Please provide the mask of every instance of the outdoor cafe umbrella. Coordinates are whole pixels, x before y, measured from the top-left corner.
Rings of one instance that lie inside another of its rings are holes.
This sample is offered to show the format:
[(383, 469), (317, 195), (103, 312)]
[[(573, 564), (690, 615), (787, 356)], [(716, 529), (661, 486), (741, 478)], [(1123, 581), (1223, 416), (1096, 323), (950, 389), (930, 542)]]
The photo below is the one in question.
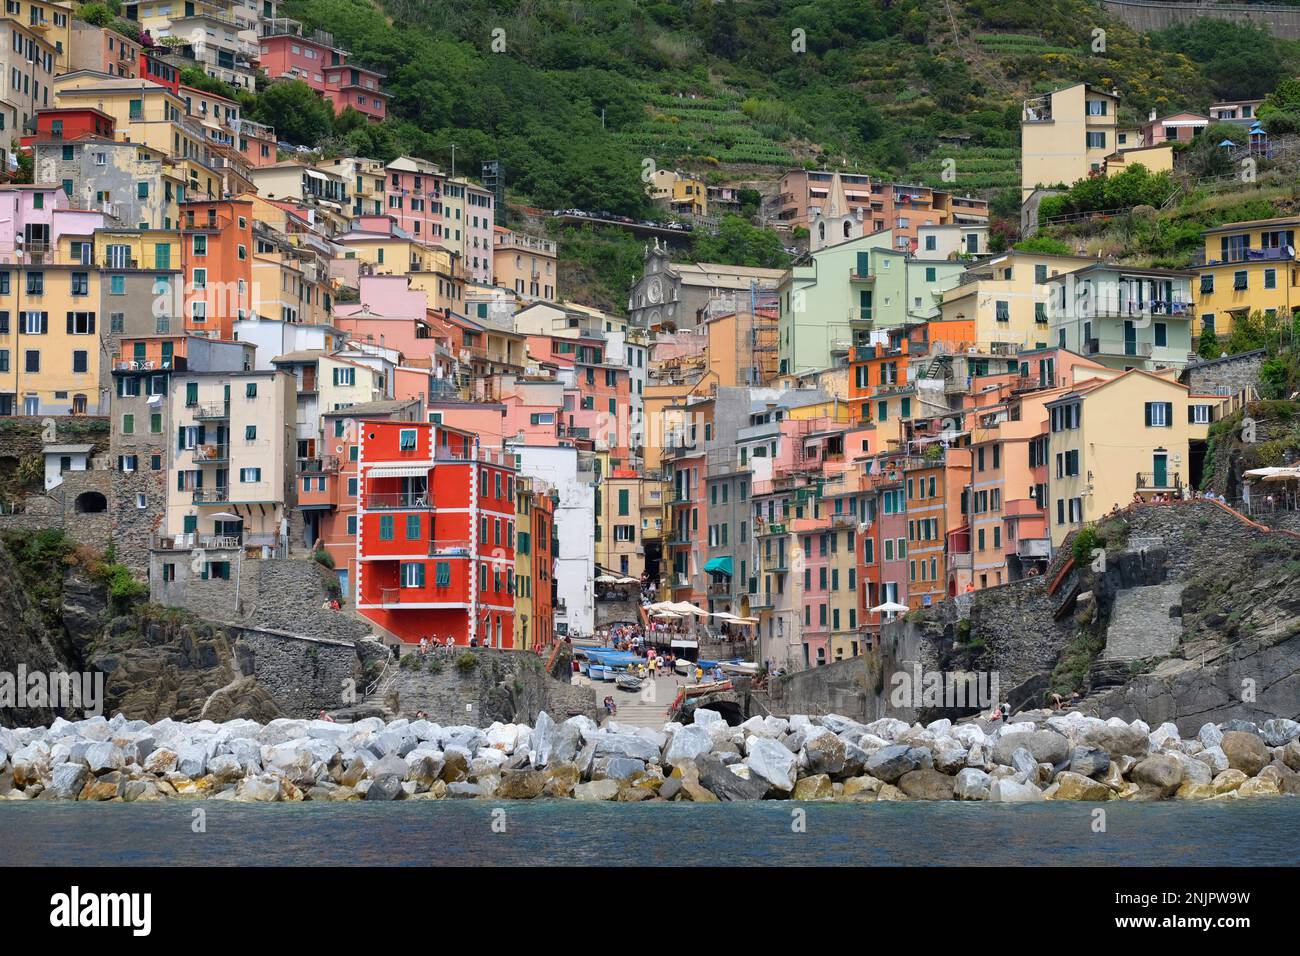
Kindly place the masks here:
[(906, 612), (910, 610), (908, 606), (892, 602), (886, 602), (870, 609), (872, 613), (885, 613), (891, 617), (896, 613)]
[(612, 575), (604, 574), (595, 578), (595, 582), (604, 584), (613, 583), (618, 583), (618, 579)]
[(630, 576), (624, 576), (626, 577), (617, 578), (615, 583), (624, 584), (638, 583), (638, 579)]

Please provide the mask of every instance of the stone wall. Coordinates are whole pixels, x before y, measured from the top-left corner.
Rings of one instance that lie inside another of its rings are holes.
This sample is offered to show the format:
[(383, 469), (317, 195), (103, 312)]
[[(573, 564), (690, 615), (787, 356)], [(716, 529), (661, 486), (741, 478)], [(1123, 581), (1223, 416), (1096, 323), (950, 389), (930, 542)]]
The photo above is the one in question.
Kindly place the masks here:
[(1144, 32), (1163, 29), (1179, 24), (1188, 24), (1197, 19), (1207, 17), (1255, 25), (1277, 36), (1289, 39), (1300, 39), (1300, 8), (1282, 5), (1228, 4), (1193, 2), (1184, 3), (1156, 2), (1149, 0), (1101, 0), (1107, 14), (1120, 20), (1137, 31)]
[[(164, 606), (184, 608), (199, 617), (277, 629), (309, 637), (353, 641), (372, 633), (370, 625), (347, 610), (335, 611), (321, 606), (330, 598), (339, 596), (337, 578), (315, 560), (238, 558), (236, 550), (205, 552), (209, 560), (229, 560), (231, 568), (231, 579), (203, 579), (193, 570), (190, 551), (156, 551), (151, 554), (151, 600)], [(173, 580), (164, 581), (163, 565), (171, 565)]]
[(321, 709), (333, 710), (352, 702), (354, 692), (358, 696), (363, 692), (360, 660), (354, 643), (310, 637), (278, 630), (230, 624), (230, 629), (238, 641), (252, 650), (252, 675), (289, 717), (314, 717)]
[(1206, 541), (1212, 541), (1215, 549), (1229, 552), (1246, 547), (1267, 537), (1268, 533), (1250, 526), (1217, 504), (1193, 501), (1141, 507), (1123, 513), (1127, 523), (1130, 543), (1136, 538), (1160, 538), (1172, 576), (1205, 570), (1207, 557)]
[[(580, 712), (598, 719), (591, 687), (571, 684), (571, 659), (561, 653), (553, 669), (558, 678), (544, 671), (547, 658), (531, 652), (483, 649), (463, 651), (449, 658), (434, 654), (407, 656), (421, 665), (419, 669), (400, 668), (382, 687), (379, 695), (391, 709), (409, 716), (421, 710), (436, 723), (486, 726), (496, 720), (533, 722), (542, 710), (558, 721)], [(461, 667), (459, 660), (474, 660), (474, 666)]]
[(1265, 350), (1259, 349), (1227, 357), (1189, 364), (1183, 371), (1181, 378), (1193, 394), (1215, 394), (1222, 388), (1228, 389), (1229, 393), (1234, 394), (1244, 389), (1258, 385), (1260, 369), (1266, 357)]
[(23, 503), (23, 510), (16, 514), (0, 514), (0, 530), (34, 531), (48, 529), (61, 529), (70, 539), (103, 551), (111, 544), (112, 524), (112, 510), (89, 513), (79, 512), (77, 502), (79, 495), (90, 493), (103, 496), (106, 503), (111, 501), (111, 472), (105, 470), (67, 471), (62, 483), (49, 491), (29, 494)]

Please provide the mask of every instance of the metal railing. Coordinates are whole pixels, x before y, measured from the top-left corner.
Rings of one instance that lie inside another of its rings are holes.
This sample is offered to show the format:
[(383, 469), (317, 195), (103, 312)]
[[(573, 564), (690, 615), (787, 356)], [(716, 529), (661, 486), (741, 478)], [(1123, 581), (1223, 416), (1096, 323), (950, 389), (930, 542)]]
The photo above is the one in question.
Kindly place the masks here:
[(219, 403), (215, 404), (199, 404), (192, 407), (192, 415), (196, 420), (211, 419), (225, 419), (230, 417), (229, 404)]
[(427, 491), (411, 492), (366, 493), (364, 500), (364, 507), (369, 510), (420, 509), (432, 507), (431, 497)]
[(1153, 472), (1137, 472), (1135, 489), (1160, 490), (1171, 490), (1181, 487), (1180, 474), (1176, 472), (1166, 472), (1163, 476)]
[(193, 457), (196, 462), (213, 462), (228, 461), (230, 456), (229, 445), (225, 443), (219, 444), (206, 444), (196, 445), (193, 451)]
[(206, 504), (225, 503), (229, 501), (229, 486), (209, 489), (195, 489), (192, 493), (192, 502), (196, 504)]

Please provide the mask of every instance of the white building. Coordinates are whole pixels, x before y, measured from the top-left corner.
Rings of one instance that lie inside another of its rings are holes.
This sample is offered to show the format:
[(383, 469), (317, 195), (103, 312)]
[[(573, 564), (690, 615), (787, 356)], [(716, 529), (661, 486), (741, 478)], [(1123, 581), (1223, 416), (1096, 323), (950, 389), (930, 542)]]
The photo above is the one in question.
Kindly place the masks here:
[(237, 341), (253, 343), (256, 347), (254, 369), (260, 371), (274, 370), (272, 359), (289, 353), (312, 351), (331, 352), (341, 347), (346, 337), (345, 333), (331, 326), (293, 323), (271, 318), (237, 320), (233, 326), (233, 336)]
[(557, 631), (563, 630), (573, 636), (591, 636), (594, 632), (594, 585), (595, 569), (593, 530), (595, 523), (595, 484), (591, 458), (580, 460), (577, 449), (570, 447), (553, 447), (507, 443), (508, 449), (516, 455), (520, 476), (543, 480), (557, 490), (559, 501), (554, 514), (554, 523), (558, 544), (555, 559), (556, 602), (554, 615)]

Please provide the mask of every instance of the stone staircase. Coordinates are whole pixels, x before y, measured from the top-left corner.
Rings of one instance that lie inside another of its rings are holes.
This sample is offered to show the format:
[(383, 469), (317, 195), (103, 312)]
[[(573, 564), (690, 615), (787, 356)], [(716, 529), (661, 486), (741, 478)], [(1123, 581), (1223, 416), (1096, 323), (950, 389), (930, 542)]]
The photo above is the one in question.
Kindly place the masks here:
[(1183, 584), (1174, 582), (1126, 589), (1116, 595), (1111, 613), (1103, 659), (1109, 661), (1126, 661), (1169, 656), (1176, 646), (1182, 631), (1181, 616), (1171, 616), (1170, 610), (1180, 605)]
[(677, 693), (678, 688), (673, 677), (656, 677), (652, 693), (644, 687), (641, 691), (633, 692), (618, 690), (612, 682), (597, 682), (591, 685), (597, 707), (602, 707), (605, 696), (612, 696), (617, 704), (617, 715), (611, 719), (621, 725), (635, 726), (659, 730), (668, 719), (667, 712)]

